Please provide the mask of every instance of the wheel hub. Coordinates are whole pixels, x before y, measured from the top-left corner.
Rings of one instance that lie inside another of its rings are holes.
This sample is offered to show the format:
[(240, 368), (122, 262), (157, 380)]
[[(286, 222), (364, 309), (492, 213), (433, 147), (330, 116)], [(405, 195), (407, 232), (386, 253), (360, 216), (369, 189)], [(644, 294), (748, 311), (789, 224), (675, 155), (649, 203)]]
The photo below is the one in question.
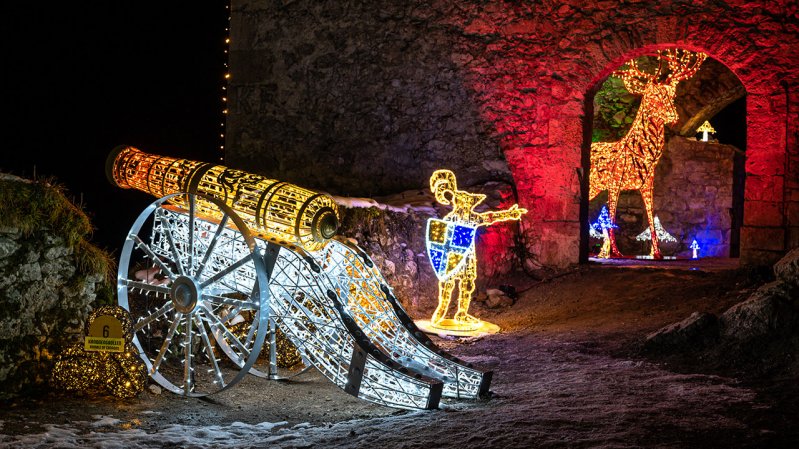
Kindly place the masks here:
[(173, 283), (171, 287), (171, 296), (174, 308), (181, 313), (190, 313), (196, 309), (201, 289), (194, 279), (186, 276), (179, 276)]

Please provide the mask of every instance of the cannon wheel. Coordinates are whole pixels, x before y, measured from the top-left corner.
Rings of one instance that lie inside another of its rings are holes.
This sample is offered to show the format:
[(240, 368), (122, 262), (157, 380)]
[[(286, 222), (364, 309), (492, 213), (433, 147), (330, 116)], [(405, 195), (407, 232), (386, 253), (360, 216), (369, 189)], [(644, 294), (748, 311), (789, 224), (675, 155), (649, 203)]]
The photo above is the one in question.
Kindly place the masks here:
[(141, 213), (130, 230), (121, 253), (117, 284), (119, 305), (130, 311), (134, 319), (134, 343), (152, 378), (163, 387), (175, 393), (187, 396), (203, 396), (225, 390), (240, 381), (257, 360), (265, 338), (269, 314), (268, 279), (264, 263), (264, 249), (259, 249), (246, 226), (234, 211), (216, 199), (198, 194), (179, 193), (166, 196), (154, 202)]

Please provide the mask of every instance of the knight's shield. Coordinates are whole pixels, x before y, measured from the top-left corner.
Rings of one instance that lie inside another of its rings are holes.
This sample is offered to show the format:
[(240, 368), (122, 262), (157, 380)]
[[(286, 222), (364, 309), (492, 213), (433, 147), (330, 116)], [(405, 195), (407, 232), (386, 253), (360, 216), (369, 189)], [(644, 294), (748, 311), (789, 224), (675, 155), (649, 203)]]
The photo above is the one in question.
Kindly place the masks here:
[(435, 273), (440, 281), (444, 281), (463, 268), (469, 255), (474, 249), (476, 226), (458, 222), (450, 222), (434, 218), (430, 218), (427, 223), (426, 241), (428, 256)]

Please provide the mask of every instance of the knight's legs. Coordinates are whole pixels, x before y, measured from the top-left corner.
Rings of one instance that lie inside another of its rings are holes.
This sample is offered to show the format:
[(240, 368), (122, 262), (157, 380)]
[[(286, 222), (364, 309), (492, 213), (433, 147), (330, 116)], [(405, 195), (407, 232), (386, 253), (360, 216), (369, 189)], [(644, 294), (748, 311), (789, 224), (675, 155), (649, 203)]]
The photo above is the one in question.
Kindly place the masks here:
[(462, 271), (459, 275), (459, 298), (457, 311), (454, 317), (455, 321), (459, 322), (474, 323), (481, 321), (477, 318), (467, 313), (470, 305), (472, 294), (475, 288), (475, 281), (477, 273), (476, 266), (476, 257), (470, 255)]
[(439, 323), (443, 320), (449, 306), (453, 289), (455, 284), (455, 277), (450, 277), (447, 281), (439, 282), (439, 292), (438, 305), (433, 314), (431, 321), (434, 325)]

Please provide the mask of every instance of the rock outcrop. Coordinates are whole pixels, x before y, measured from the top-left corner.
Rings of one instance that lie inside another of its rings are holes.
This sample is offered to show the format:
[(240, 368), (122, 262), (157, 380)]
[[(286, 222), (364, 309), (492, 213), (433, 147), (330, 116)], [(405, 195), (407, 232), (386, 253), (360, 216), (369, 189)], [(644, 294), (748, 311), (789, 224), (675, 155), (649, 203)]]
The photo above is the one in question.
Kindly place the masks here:
[(732, 368), (735, 363), (742, 367), (751, 366), (757, 371), (775, 369), (799, 369), (799, 249), (794, 249), (773, 266), (777, 280), (761, 286), (745, 300), (730, 308), (718, 317), (707, 313), (695, 313), (685, 320), (665, 327), (649, 335), (644, 343), (644, 349), (647, 353), (657, 355), (697, 354), (719, 366)]
[[(106, 256), (84, 240), (91, 227), (85, 215), (68, 201), (58, 189), (43, 183), (32, 182), (4, 175), (0, 180), (1, 211), (0, 226), (0, 397), (8, 397), (47, 381), (52, 367), (51, 356), (70, 343), (72, 334), (79, 334), (108, 268)], [(20, 200), (30, 202), (21, 205)]]

